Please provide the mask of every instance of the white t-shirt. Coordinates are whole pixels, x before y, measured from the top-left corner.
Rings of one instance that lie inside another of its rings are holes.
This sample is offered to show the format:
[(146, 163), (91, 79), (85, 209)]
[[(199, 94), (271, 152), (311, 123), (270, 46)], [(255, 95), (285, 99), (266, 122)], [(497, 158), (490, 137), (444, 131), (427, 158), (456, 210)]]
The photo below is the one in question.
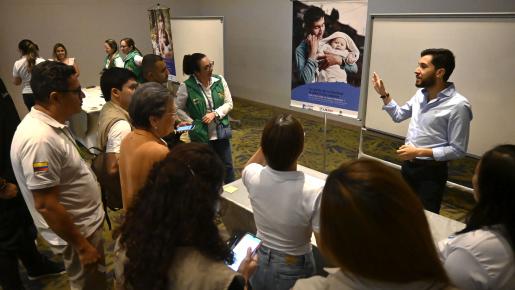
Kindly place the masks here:
[(70, 215), (75, 225), (83, 236), (88, 237), (102, 225), (105, 213), (102, 207), (100, 188), (95, 177), (90, 168), (79, 154), (70, 132), (67, 126), (58, 122), (43, 112), (32, 108), (19, 125), (14, 135), (11, 147), (11, 160), (14, 172), (22, 194), (36, 226), (44, 239), (53, 245), (62, 245), (67, 244), (50, 229), (45, 220), (35, 208), (32, 190), (42, 189), (59, 186), (59, 201)]
[(440, 257), (451, 280), (458, 288), (466, 290), (492, 289), (505, 290), (511, 290), (515, 289), (515, 264), (513, 251), (508, 241), (503, 235), (503, 228), (499, 226), (488, 227), (458, 235), (453, 235), (439, 243)]
[(120, 154), (120, 148), (121, 142), (126, 135), (132, 131), (130, 124), (124, 120), (119, 120), (112, 125), (108, 133), (106, 148), (106, 153), (115, 153)]
[[(22, 56), (21, 58), (14, 63), (13, 70), (13, 77), (17, 77), (21, 78), (22, 82), (21, 84), (22, 88), (22, 94), (31, 94), (33, 93), (31, 88), (30, 85), (31, 76), (31, 72), (29, 72), (28, 65), (26, 58), (26, 56)], [(35, 61), (36, 65), (40, 63), (45, 61), (45, 59), (37, 57)]]
[(319, 232), (319, 214), (321, 195), (323, 184), (320, 180), (298, 171), (279, 171), (253, 163), (245, 167), (242, 174), (243, 183), (248, 190), (257, 229), (257, 236), (263, 240), (263, 245), (290, 255), (301, 255), (311, 252), (311, 240), (312, 231)]

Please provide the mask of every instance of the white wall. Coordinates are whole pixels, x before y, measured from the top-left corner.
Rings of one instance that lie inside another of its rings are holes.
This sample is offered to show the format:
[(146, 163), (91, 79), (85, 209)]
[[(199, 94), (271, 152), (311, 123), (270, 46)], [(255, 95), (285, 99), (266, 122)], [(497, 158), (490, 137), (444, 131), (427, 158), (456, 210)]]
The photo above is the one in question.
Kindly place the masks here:
[[(18, 58), (17, 45), (20, 39), (28, 38), (38, 43), (42, 56), (49, 57), (54, 43), (60, 41), (66, 45), (71, 56), (77, 57), (81, 68), (81, 81), (84, 86), (98, 83), (99, 74), (104, 55), (102, 45), (106, 38), (120, 39), (127, 36), (133, 37), (138, 47), (145, 53), (150, 52), (151, 47), (148, 38), (148, 26), (146, 10), (158, 2), (147, 0), (1, 0), (0, 35), (0, 75), (6, 84), (17, 105), (18, 111), (23, 114), (27, 112), (21, 100), (20, 89), (10, 84), (13, 63)], [(291, 50), (291, 38), (292, 4), (290, 0), (216, 0), (167, 0), (159, 3), (172, 8), (172, 16), (225, 16), (225, 74), (234, 95), (279, 107), (288, 108), (290, 100)], [(515, 1), (511, 0), (369, 0), (369, 13), (419, 13), (442, 12), (500, 12), (515, 11)]]
[[(19, 41), (25, 38), (33, 40), (40, 47), (40, 55), (45, 58), (51, 57), (53, 45), (57, 42), (61, 42), (67, 47), (69, 55), (77, 58), (81, 73), (79, 79), (83, 87), (98, 84), (105, 54), (102, 43), (108, 38), (112, 38), (118, 41), (125, 37), (132, 37), (135, 41), (136, 45), (144, 54), (151, 53), (147, 9), (155, 5), (158, 1), (145, 0), (0, 0), (0, 9), (2, 16), (0, 20), (0, 77), (4, 80), (20, 114), (24, 115), (27, 111), (22, 100), (20, 87), (16, 87), (11, 83), (13, 62), (20, 57), (17, 47)], [(167, 0), (158, 2), (163, 6), (170, 7), (172, 16), (187, 16), (200, 14), (198, 1)]]
[[(239, 97), (245, 98), (279, 107), (288, 108), (290, 103), (291, 82), (292, 4), (291, 0), (240, 0), (236, 1), (226, 0), (201, 0), (201, 15), (220, 15), (225, 17), (225, 74), (233, 94)], [(439, 13), (462, 12), (515, 12), (515, 0), (387, 0), (369, 0), (369, 13)]]
[(211, 15), (224, 16), (225, 27), (225, 75), (232, 94), (237, 96), (280, 107), (288, 107), (290, 102), (291, 82), (290, 78), (291, 72), (292, 12), (292, 3), (288, 0), (277, 1), (271, 0), (254, 1), (250, 0), (241, 0), (237, 1), (225, 0), (212, 1), (208, 0), (202, 0), (201, 13), (205, 16)]

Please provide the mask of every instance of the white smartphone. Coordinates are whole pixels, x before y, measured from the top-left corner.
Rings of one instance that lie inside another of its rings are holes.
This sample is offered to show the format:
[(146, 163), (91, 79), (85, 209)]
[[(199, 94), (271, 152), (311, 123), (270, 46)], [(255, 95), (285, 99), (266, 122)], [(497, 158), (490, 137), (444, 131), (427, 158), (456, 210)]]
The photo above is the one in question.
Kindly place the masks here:
[(245, 258), (247, 254), (247, 250), (250, 246), (253, 255), (261, 244), (261, 240), (249, 233), (246, 233), (241, 239), (234, 243), (232, 250), (234, 254), (234, 260), (233, 264), (229, 265), (228, 266), (235, 271), (237, 271), (240, 265)]
[(194, 129), (195, 125), (191, 124), (192, 125), (186, 125), (177, 127), (176, 130), (178, 132), (182, 132), (189, 131)]

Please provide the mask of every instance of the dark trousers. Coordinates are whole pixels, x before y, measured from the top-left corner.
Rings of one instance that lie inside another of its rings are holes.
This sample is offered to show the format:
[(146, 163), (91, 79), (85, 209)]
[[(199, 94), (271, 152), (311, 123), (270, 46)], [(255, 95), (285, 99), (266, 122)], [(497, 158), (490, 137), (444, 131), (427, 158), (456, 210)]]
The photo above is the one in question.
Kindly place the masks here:
[(224, 183), (226, 184), (234, 181), (235, 177), (232, 159), (230, 139), (218, 139), (216, 140), (211, 140), (208, 142), (209, 146), (213, 149), (220, 158), (224, 165), (226, 170), (225, 179)]
[(34, 94), (22, 94), (24, 102), (29, 112), (30, 112), (31, 108), (35, 105), (35, 98)]
[(40, 272), (41, 268), (46, 266), (47, 258), (40, 253), (36, 247), (34, 240), (30, 233), (23, 234), (18, 236), (16, 243), (16, 248), (7, 250), (3, 249), (0, 249), (0, 284), (4, 290), (12, 290), (25, 289), (21, 281), (19, 272), (18, 259), (20, 259), (27, 270), (28, 274)]
[(438, 214), (440, 210), (441, 203), (448, 175), (448, 171), (447, 162), (439, 162), (432, 160), (415, 160), (411, 161), (405, 161), (402, 163), (401, 172), (405, 180), (411, 187), (419, 197), (425, 209)]

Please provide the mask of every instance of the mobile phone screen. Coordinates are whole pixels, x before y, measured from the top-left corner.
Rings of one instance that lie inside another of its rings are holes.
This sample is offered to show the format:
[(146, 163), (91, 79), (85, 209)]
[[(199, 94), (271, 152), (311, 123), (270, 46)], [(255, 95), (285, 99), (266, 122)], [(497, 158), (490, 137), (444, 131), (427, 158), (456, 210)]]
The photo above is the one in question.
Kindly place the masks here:
[(193, 129), (194, 127), (194, 125), (183, 125), (185, 126), (180, 126), (176, 128), (176, 131), (179, 132), (189, 131)]
[(237, 242), (233, 249), (234, 257), (234, 263), (228, 266), (235, 271), (237, 271), (241, 263), (244, 259), (245, 258), (247, 253), (247, 249), (250, 247), (253, 253), (254, 253), (256, 249), (257, 249), (261, 242), (261, 240), (248, 233), (247, 233)]

